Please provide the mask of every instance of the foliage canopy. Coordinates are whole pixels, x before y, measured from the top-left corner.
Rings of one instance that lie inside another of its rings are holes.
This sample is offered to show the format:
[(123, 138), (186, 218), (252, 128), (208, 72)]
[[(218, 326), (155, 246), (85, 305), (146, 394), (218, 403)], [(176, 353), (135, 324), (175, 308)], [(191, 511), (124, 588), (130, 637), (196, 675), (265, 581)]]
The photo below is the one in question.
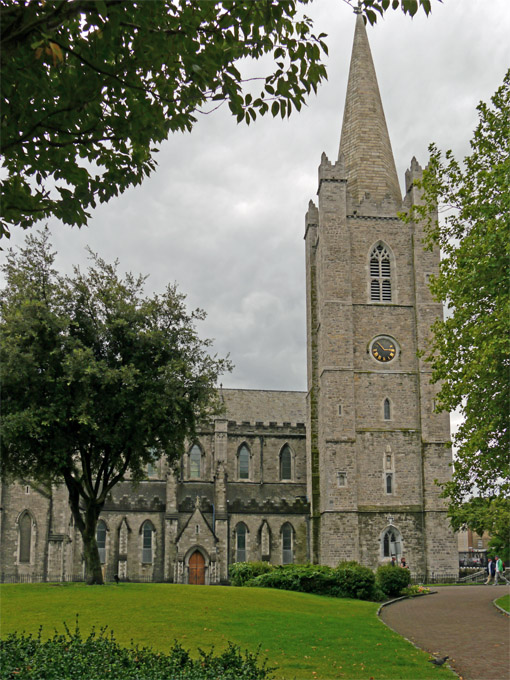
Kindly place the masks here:
[[(199, 112), (208, 112), (226, 102), (235, 118), (248, 124), (261, 114), (288, 116), (294, 107), (298, 111), (327, 74), (321, 59), (327, 50), (323, 34), (314, 36), (311, 21), (298, 12), (310, 0), (231, 0), (219, 1), (181, 0), (0, 0), (2, 99), (0, 151), (7, 177), (1, 182), (3, 194), (0, 235), (8, 235), (13, 225), (25, 228), (52, 215), (69, 225), (84, 225), (98, 202), (106, 202), (141, 181), (155, 169), (155, 148), (173, 132), (191, 130)], [(258, 59), (267, 54), (274, 59), (273, 73), (246, 83), (236, 65), (244, 58)], [(389, 0), (363, 0), (361, 6), (371, 23), (391, 5)], [(413, 15), (420, 5), (428, 14), (431, 0), (392, 0), (391, 6)]]
[(112, 488), (128, 474), (135, 483), (145, 477), (147, 464), (164, 455), (170, 463), (182, 455), (185, 439), (193, 439), (197, 422), (215, 411), (217, 376), (229, 367), (229, 362), (208, 356), (209, 341), (199, 340), (194, 323), (204, 317), (202, 310), (187, 313), (183, 296), (171, 285), (160, 295), (143, 297), (144, 277), (118, 276), (117, 263), (110, 265), (91, 252), (91, 265), (85, 274), (76, 268), (73, 276), (60, 276), (53, 267), (54, 259), (46, 232), (27, 237), (25, 248), (9, 251), (3, 269), (7, 285), (0, 295), (2, 344), (0, 351), (0, 373), (3, 389), (3, 411), (0, 452), (3, 471), (12, 476), (66, 484), (75, 523), (83, 538), (87, 571), (92, 582), (103, 582), (96, 541), (96, 521)]
[[(438, 276), (432, 279), (431, 290), (437, 299), (448, 305), (450, 312), (445, 319), (436, 321), (433, 327), (433, 339), (425, 354), (432, 367), (434, 381), (442, 381), (437, 401), (439, 410), (460, 410), (464, 419), (453, 439), (458, 448), (452, 480), (444, 485), (443, 494), (451, 500), (450, 510), (455, 525), (463, 524), (475, 505), (490, 525), (503, 508), (498, 501), (490, 511), (491, 500), (508, 499), (510, 492), (510, 475), (508, 409), (510, 402), (510, 140), (510, 70), (489, 104), (479, 103), (479, 123), (471, 142), (472, 153), (460, 165), (449, 150), (444, 157), (434, 144), (430, 146), (431, 158), (420, 184), (423, 190), (423, 205), (412, 207), (414, 216), (428, 220), (428, 242), (440, 245), (443, 255)], [(480, 503), (463, 508), (464, 501), (472, 495), (480, 497)], [(436, 220), (436, 205), (448, 211), (441, 221)], [(485, 528), (475, 522), (469, 525), (477, 530)]]

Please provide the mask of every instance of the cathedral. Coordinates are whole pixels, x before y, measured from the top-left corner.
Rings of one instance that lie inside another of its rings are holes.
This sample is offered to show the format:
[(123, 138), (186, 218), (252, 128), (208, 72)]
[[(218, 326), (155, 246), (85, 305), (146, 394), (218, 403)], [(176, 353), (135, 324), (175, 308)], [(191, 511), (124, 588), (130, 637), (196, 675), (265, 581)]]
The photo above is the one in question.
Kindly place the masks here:
[[(405, 176), (405, 194), (402, 198), (364, 21), (357, 13), (338, 159), (331, 161), (323, 153), (319, 167), (317, 202), (310, 201), (305, 220), (307, 303), (307, 392), (219, 389), (225, 413), (203, 425), (175, 471), (162, 459), (148, 466), (146, 480), (133, 487), (128, 480), (117, 485), (105, 505), (97, 527), (97, 541), (106, 579), (203, 584), (228, 584), (228, 567), (235, 562), (264, 560), (276, 564), (313, 562), (333, 566), (344, 560), (354, 560), (373, 568), (404, 555), (416, 579), (458, 573), (458, 551), (435, 480), (446, 481), (450, 476), (449, 415), (434, 413), (436, 387), (430, 383), (430, 368), (417, 355), (442, 307), (431, 298), (427, 279), (438, 270), (439, 252), (423, 250), (423, 224), (404, 224), (397, 215), (421, 199), (413, 181), (423, 172), (414, 157)], [(84, 564), (80, 534), (74, 526), (64, 486), (55, 486), (50, 493), (27, 480), (0, 487), (0, 581), (52, 581), (84, 579)]]

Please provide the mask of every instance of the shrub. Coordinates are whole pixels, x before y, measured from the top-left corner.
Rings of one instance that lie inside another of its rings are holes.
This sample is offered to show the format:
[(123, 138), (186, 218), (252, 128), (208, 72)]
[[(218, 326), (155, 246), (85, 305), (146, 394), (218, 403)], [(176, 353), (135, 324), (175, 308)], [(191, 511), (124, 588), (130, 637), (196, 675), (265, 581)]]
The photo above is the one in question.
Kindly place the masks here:
[(66, 626), (66, 634), (56, 634), (46, 642), (41, 640), (41, 630), (37, 636), (14, 633), (0, 642), (0, 678), (4, 680), (15, 678), (23, 680), (103, 680), (106, 676), (119, 680), (218, 680), (263, 680), (273, 677), (272, 670), (267, 667), (265, 662), (259, 665), (258, 654), (242, 653), (239, 647), (231, 644), (222, 654), (215, 656), (212, 649), (209, 653), (199, 650), (199, 658), (194, 661), (183, 647), (176, 643), (168, 654), (154, 652), (149, 648), (123, 648), (115, 640), (112, 632), (108, 637), (103, 629), (98, 636), (93, 629), (86, 640), (82, 638), (77, 625), (72, 634)]
[(321, 594), (330, 594), (329, 590), (332, 584), (332, 580), (331, 569), (325, 566), (315, 565), (286, 565), (275, 567), (273, 571), (257, 577), (249, 584), (255, 586), (266, 587), (310, 593)]
[(411, 575), (408, 569), (395, 566), (389, 564), (378, 567), (376, 574), (376, 582), (379, 588), (389, 597), (397, 597), (401, 592), (405, 588), (409, 585), (411, 579)]
[(357, 599), (377, 599), (375, 591), (375, 575), (371, 569), (356, 562), (346, 562), (340, 564), (336, 569), (336, 580), (343, 597), (349, 597)]
[(357, 563), (348, 563), (335, 569), (320, 565), (290, 565), (275, 567), (273, 571), (255, 578), (248, 584), (253, 586), (275, 588), (336, 597), (350, 597), (358, 599), (378, 599), (375, 590), (375, 578), (373, 572), (368, 567), (363, 567)]
[(267, 573), (273, 570), (274, 566), (267, 562), (239, 562), (230, 565), (229, 570), (230, 581), (233, 586), (244, 586), (252, 579), (262, 574)]

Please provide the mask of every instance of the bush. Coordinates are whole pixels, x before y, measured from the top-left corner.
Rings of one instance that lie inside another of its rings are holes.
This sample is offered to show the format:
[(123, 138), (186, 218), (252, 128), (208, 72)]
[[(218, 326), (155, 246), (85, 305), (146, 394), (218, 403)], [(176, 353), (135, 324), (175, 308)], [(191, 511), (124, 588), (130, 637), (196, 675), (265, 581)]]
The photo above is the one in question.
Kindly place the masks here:
[(168, 654), (154, 652), (149, 648), (125, 648), (116, 643), (113, 634), (107, 636), (104, 629), (98, 636), (93, 629), (86, 640), (82, 638), (77, 625), (72, 634), (66, 626), (66, 634), (56, 634), (46, 642), (41, 640), (41, 630), (37, 636), (14, 633), (0, 642), (0, 679), (5, 680), (15, 678), (19, 680), (104, 680), (105, 676), (117, 680), (208, 680), (263, 680), (273, 677), (272, 670), (267, 667), (265, 662), (259, 665), (258, 654), (242, 653), (239, 647), (230, 644), (227, 650), (217, 656), (210, 652), (199, 651), (199, 658), (195, 660), (177, 642)]
[(348, 597), (367, 600), (377, 599), (375, 591), (375, 576), (372, 570), (355, 562), (345, 562), (340, 564), (336, 569), (336, 579), (343, 597)]
[(253, 579), (249, 584), (253, 586), (274, 588), (315, 594), (330, 595), (330, 590), (334, 585), (333, 580), (332, 571), (329, 567), (317, 565), (286, 565), (275, 567), (273, 571), (259, 576)]
[(230, 565), (229, 570), (230, 581), (233, 586), (244, 586), (252, 579), (262, 574), (268, 573), (274, 569), (274, 566), (267, 562), (239, 562)]
[(378, 599), (375, 590), (375, 577), (371, 570), (356, 563), (348, 563), (334, 569), (326, 566), (316, 565), (287, 565), (275, 568), (269, 573), (260, 575), (248, 583), (253, 586), (275, 588), (335, 597), (350, 597), (358, 599)]
[(401, 591), (409, 585), (411, 579), (411, 575), (409, 569), (399, 567), (389, 564), (378, 567), (376, 574), (376, 585), (389, 597), (396, 597), (400, 595)]

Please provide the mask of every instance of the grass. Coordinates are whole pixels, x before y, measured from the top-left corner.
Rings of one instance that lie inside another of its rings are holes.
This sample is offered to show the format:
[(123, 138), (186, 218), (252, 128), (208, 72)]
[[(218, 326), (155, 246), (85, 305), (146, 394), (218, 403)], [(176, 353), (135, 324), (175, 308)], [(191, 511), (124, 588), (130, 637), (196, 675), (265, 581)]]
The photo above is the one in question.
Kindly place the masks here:
[(81, 631), (85, 636), (92, 626), (100, 628), (106, 625), (114, 632), (117, 641), (128, 646), (131, 641), (167, 652), (176, 640), (191, 650), (215, 648), (220, 651), (231, 641), (254, 652), (260, 644), (262, 653), (276, 669), (276, 678), (311, 680), (361, 679), (366, 680), (422, 680), (457, 677), (447, 668), (434, 668), (427, 661), (429, 656), (387, 628), (376, 616), (378, 604), (355, 600), (343, 600), (291, 592), (263, 589), (151, 584), (128, 584), (87, 587), (83, 584), (5, 584), (0, 587), (2, 621), (0, 632), (3, 637), (15, 630), (36, 633), (43, 625), (43, 636), (49, 637), (55, 629), (62, 632), (64, 620), (73, 629), (77, 613)]
[(510, 613), (510, 595), (508, 594), (507, 594), (495, 600), (496, 604), (506, 611)]

